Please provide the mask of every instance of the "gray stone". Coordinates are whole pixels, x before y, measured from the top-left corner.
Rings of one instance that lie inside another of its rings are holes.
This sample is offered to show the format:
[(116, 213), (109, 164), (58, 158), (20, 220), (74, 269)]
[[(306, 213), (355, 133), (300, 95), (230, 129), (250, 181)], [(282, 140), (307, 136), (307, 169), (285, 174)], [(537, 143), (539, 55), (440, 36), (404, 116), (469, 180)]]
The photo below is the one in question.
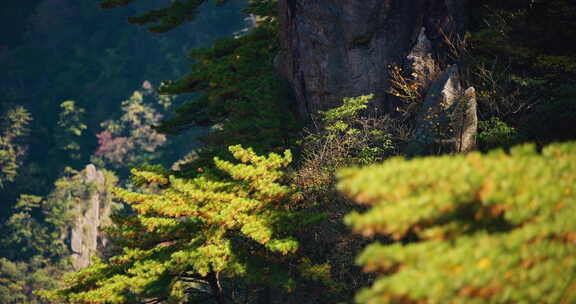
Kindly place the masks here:
[(72, 252), (71, 258), (73, 267), (77, 270), (87, 267), (90, 263), (92, 256), (96, 255), (102, 248), (106, 246), (106, 239), (100, 235), (100, 229), (107, 220), (111, 211), (106, 201), (107, 193), (104, 193), (105, 179), (103, 172), (96, 169), (94, 165), (90, 164), (84, 169), (84, 182), (90, 184), (92, 190), (79, 195), (80, 200), (78, 204), (74, 207), (74, 211), (77, 215), (70, 229), (69, 238), (70, 247)]
[(476, 148), (476, 140), (478, 129), (477, 104), (475, 87), (469, 87), (464, 93), (464, 101), (467, 102), (457, 109), (456, 120), (456, 133), (457, 139), (455, 149), (456, 152), (464, 153), (472, 151)]
[(408, 55), (406, 67), (413, 78), (423, 85), (421, 89), (426, 90), (429, 86), (432, 80), (436, 78), (438, 71), (437, 61), (432, 58), (433, 52), (431, 41), (427, 37), (425, 28), (421, 28), (421, 30), (416, 43)]
[(384, 110), (391, 110), (395, 108), (397, 100), (386, 93), (389, 89), (389, 65), (403, 66), (411, 52), (421, 44), (429, 43), (434, 64), (445, 67), (449, 56), (442, 33), (455, 37), (462, 33), (466, 0), (308, 0), (279, 0), (279, 16), (281, 24), (280, 39), (282, 50), (276, 62), (276, 66), (292, 86), (301, 115), (306, 118), (318, 111), (338, 106), (343, 98), (375, 93), (374, 105)]
[(476, 99), (474, 87), (463, 91), (457, 64), (453, 65), (445, 71), (431, 84), (417, 118), (414, 135), (407, 148), (407, 154), (411, 156), (448, 153), (467, 152), (474, 149), (477, 129), (477, 120)]

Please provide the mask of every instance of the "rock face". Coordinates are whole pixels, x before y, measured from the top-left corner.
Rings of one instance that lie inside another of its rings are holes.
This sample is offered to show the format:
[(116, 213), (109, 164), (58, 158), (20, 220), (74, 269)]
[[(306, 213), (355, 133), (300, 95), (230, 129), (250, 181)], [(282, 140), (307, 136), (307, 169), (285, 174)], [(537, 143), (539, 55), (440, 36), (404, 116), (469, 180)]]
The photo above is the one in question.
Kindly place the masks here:
[(91, 258), (100, 250), (106, 246), (106, 240), (99, 235), (99, 230), (108, 219), (110, 214), (110, 208), (107, 197), (108, 194), (103, 192), (106, 181), (103, 172), (97, 170), (94, 165), (88, 164), (84, 171), (84, 183), (91, 184), (90, 191), (79, 196), (79, 202), (74, 208), (74, 212), (77, 216), (70, 230), (69, 237), (69, 241), (72, 254), (72, 263), (75, 270), (81, 269), (89, 265)]
[(407, 148), (407, 154), (411, 156), (433, 154), (467, 152), (475, 149), (478, 120), (475, 89), (471, 87), (466, 90), (462, 89), (458, 66), (454, 64), (441, 74), (431, 85), (428, 90), (423, 104), (416, 120), (416, 129), (413, 137)]
[(418, 36), (417, 41), (406, 58), (407, 62), (403, 65), (415, 80), (423, 84), (423, 89), (426, 90), (429, 86), (432, 80), (436, 79), (439, 68), (437, 61), (432, 56), (433, 50), (431, 42), (427, 36), (425, 28), (422, 28)]
[(279, 10), (281, 26), (281, 40), (282, 51), (276, 63), (278, 68), (287, 79), (293, 88), (300, 112), (305, 118), (318, 111), (340, 105), (342, 98), (375, 93), (375, 106), (389, 111), (395, 107), (394, 100), (386, 94), (389, 87), (389, 65), (404, 66), (416, 45), (423, 42), (430, 49), (429, 60), (444, 68), (449, 61), (445, 37), (455, 37), (463, 32), (465, 0), (279, 0)]
[(457, 118), (456, 122), (457, 126), (455, 130), (456, 140), (455, 152), (460, 152), (462, 153), (469, 152), (476, 149), (476, 139), (478, 131), (478, 124), (477, 107), (476, 92), (474, 87), (470, 87), (464, 91), (464, 100), (466, 103), (461, 107), (459, 107), (456, 117)]

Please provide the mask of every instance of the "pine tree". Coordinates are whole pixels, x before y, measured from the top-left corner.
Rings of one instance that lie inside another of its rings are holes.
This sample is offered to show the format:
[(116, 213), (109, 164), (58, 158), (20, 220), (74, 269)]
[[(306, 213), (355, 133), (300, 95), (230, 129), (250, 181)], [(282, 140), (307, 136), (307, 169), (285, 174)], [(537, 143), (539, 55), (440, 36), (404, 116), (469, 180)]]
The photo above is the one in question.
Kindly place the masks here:
[[(92, 162), (103, 165), (109, 165), (116, 168), (128, 167), (128, 165), (146, 161), (151, 161), (159, 154), (157, 150), (161, 147), (166, 144), (166, 136), (157, 132), (153, 129), (153, 125), (162, 119), (162, 115), (158, 110), (154, 108), (152, 102), (145, 98), (145, 95), (149, 95), (150, 91), (134, 91), (129, 99), (122, 102), (122, 115), (119, 119), (103, 121), (100, 125), (104, 130), (96, 135), (98, 138), (99, 146), (91, 160)], [(159, 102), (163, 99), (155, 96)]]
[[(294, 147), (293, 135), (298, 131), (294, 106), (287, 91), (287, 86), (274, 68), (274, 61), (279, 50), (278, 35), (277, 1), (273, 0), (248, 1), (244, 12), (255, 17), (255, 24), (235, 37), (218, 40), (210, 47), (193, 50), (189, 55), (195, 61), (189, 73), (177, 81), (165, 81), (158, 90), (160, 94), (176, 95), (192, 93), (198, 94), (177, 108), (173, 118), (162, 121), (156, 129), (167, 134), (178, 134), (195, 126), (212, 127), (212, 132), (200, 139), (204, 147), (198, 154), (198, 159), (182, 167), (185, 174), (193, 175), (196, 167), (210, 166), (213, 156), (226, 157), (228, 146), (239, 144), (253, 148), (257, 153), (278, 152)], [(176, 1), (167, 7), (151, 11), (130, 19), (130, 22), (141, 25), (154, 24), (148, 28), (153, 32), (165, 32), (193, 19), (206, 0), (189, 0), (187, 1)], [(101, 3), (103, 7), (110, 8), (130, 4), (135, 0), (108, 0)], [(228, 1), (214, 1), (220, 4)]]
[(510, 156), (498, 150), (486, 155), (475, 153), (453, 156), (431, 157), (409, 160), (394, 158), (381, 165), (375, 165), (361, 169), (347, 169), (340, 172), (339, 190), (369, 208), (365, 213), (351, 213), (345, 219), (353, 230), (366, 236), (383, 234), (396, 241), (389, 244), (375, 243), (366, 248), (356, 261), (367, 271), (379, 273), (380, 277), (372, 286), (357, 295), (357, 302), (374, 304), (379, 303), (574, 303), (576, 299), (576, 250), (574, 246), (576, 226), (576, 142), (548, 146), (539, 155), (533, 145), (525, 145), (512, 148)]
[[(218, 303), (229, 303), (234, 281), (239, 284), (271, 284), (290, 288), (292, 281), (280, 264), (298, 249), (298, 242), (289, 235), (305, 214), (291, 210), (292, 202), (297, 196), (293, 188), (284, 184), (284, 174), (281, 170), (291, 162), (290, 150), (281, 155), (272, 153), (267, 156), (258, 156), (250, 149), (245, 149), (240, 146), (233, 146), (228, 149), (240, 163), (234, 163), (215, 158), (213, 163), (218, 170), (205, 170), (194, 179), (182, 179), (169, 175), (163, 168), (148, 166), (133, 170), (133, 182), (143, 190), (136, 192), (125, 189), (117, 189), (115, 193), (117, 197), (131, 206), (135, 213), (114, 218), (116, 225), (108, 230), (117, 250), (114, 256), (106, 260), (97, 262), (85, 269), (67, 276), (64, 288), (41, 293), (49, 300), (60, 302), (65, 301), (77, 303), (139, 303), (143, 301), (175, 303), (186, 300), (211, 301)], [(237, 278), (244, 279), (238, 283)]]
[(261, 153), (272, 151), (277, 152), (294, 147), (294, 136), (299, 129), (293, 103), (289, 96), (288, 89), (274, 67), (274, 62), (279, 50), (275, 1), (271, 0), (251, 1), (245, 12), (257, 16), (257, 24), (246, 33), (234, 38), (217, 40), (212, 47), (193, 50), (189, 55), (196, 61), (188, 75), (176, 81), (168, 81), (158, 90), (163, 94), (201, 93), (195, 98), (185, 103), (176, 110), (176, 115), (171, 119), (163, 121), (158, 128), (162, 133), (175, 134), (196, 125), (213, 127), (213, 132), (200, 139), (206, 147), (199, 154), (199, 159), (189, 167), (209, 165), (209, 161), (214, 155), (223, 157), (227, 146), (239, 144), (252, 147), (256, 152)]
[(0, 188), (3, 187), (6, 182), (12, 182), (16, 176), (18, 168), (20, 167), (22, 158), (26, 150), (26, 147), (18, 142), (20, 139), (28, 134), (28, 125), (32, 118), (29, 112), (24, 107), (16, 107), (6, 112), (4, 116), (0, 118), (0, 145)]
[(58, 128), (56, 132), (56, 139), (59, 143), (59, 149), (69, 154), (70, 158), (74, 160), (78, 160), (82, 157), (80, 144), (78, 142), (84, 131), (88, 128), (84, 121), (85, 110), (82, 108), (76, 105), (75, 101), (69, 100), (60, 104), (61, 112), (59, 113)]

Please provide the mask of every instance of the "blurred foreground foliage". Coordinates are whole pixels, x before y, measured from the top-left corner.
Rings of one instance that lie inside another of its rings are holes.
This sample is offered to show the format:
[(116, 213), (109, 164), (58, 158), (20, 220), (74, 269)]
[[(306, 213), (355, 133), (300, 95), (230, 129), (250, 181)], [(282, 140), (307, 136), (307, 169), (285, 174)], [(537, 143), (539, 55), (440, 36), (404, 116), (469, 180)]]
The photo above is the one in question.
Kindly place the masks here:
[(576, 221), (576, 142), (550, 145), (539, 154), (533, 145), (523, 145), (512, 148), (510, 154), (497, 150), (485, 155), (474, 153), (466, 155), (431, 157), (409, 160), (394, 158), (382, 164), (359, 169), (347, 169), (340, 172), (339, 190), (369, 208), (365, 213), (350, 213), (345, 219), (353, 230), (366, 236), (377, 234), (387, 235), (397, 241), (390, 244), (373, 243), (356, 259), (367, 271), (379, 273), (380, 277), (372, 286), (357, 295), (357, 302), (365, 303), (574, 303), (576, 299)]

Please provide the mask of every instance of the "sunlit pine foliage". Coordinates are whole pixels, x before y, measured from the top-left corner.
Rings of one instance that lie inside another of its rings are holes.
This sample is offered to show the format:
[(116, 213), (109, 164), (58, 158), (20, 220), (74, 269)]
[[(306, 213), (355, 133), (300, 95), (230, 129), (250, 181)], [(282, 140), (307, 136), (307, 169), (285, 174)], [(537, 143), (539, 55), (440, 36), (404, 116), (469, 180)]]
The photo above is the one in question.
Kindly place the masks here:
[(361, 303), (576, 303), (576, 297), (576, 183), (576, 142), (547, 146), (540, 155), (532, 145), (516, 146), (509, 155), (498, 150), (485, 155), (474, 153), (466, 155), (431, 157), (409, 160), (394, 158), (382, 164), (359, 169), (347, 169), (340, 172), (339, 190), (369, 208), (365, 213), (350, 213), (345, 221), (353, 230), (366, 236), (377, 234), (387, 235), (398, 241), (388, 245), (375, 243), (366, 248), (356, 261), (367, 270), (381, 275), (371, 288), (361, 291), (355, 299)]
[(124, 189), (116, 189), (116, 197), (131, 205), (136, 214), (116, 218), (116, 227), (109, 230), (110, 235), (120, 249), (117, 254), (106, 261), (98, 261), (87, 268), (67, 276), (64, 288), (41, 293), (47, 299), (58, 302), (68, 301), (76, 303), (131, 303), (152, 300), (174, 303), (203, 296), (218, 301), (226, 287), (226, 280), (240, 277), (258, 283), (274, 277), (274, 284), (288, 286), (290, 281), (287, 275), (274, 273), (275, 266), (298, 248), (298, 243), (289, 233), (296, 225), (298, 213), (290, 211), (290, 201), (296, 198), (293, 188), (283, 184), (284, 175), (281, 170), (291, 162), (292, 156), (288, 149), (282, 156), (272, 153), (267, 156), (258, 156), (250, 149), (245, 149), (240, 146), (233, 146), (228, 149), (239, 163), (234, 163), (215, 158), (214, 163), (219, 172), (213, 173), (206, 171), (193, 179), (181, 179), (164, 173), (162, 169), (133, 170), (134, 183), (141, 185), (144, 191), (135, 192)]

